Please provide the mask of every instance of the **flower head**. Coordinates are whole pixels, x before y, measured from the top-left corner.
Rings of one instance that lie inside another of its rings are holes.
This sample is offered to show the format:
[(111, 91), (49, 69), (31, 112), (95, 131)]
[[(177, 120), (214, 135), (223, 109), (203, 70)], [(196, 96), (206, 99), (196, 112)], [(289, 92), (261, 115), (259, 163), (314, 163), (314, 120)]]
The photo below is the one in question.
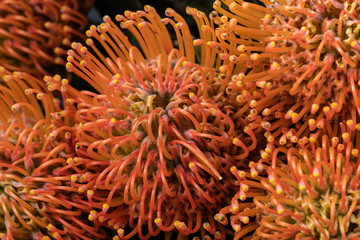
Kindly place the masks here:
[[(213, 235), (219, 239), (226, 237), (225, 226), (214, 221), (213, 216), (223, 207), (230, 203), (230, 197), (238, 189), (230, 171), (231, 167), (248, 169), (248, 162), (245, 157), (258, 146), (254, 130), (256, 126), (247, 124), (246, 116), (239, 111), (247, 112), (250, 106), (242, 104), (228, 94), (227, 87), (236, 68), (233, 58), (222, 61), (224, 53), (213, 29), (213, 18), (208, 19), (204, 13), (188, 7), (187, 12), (192, 15), (199, 25), (200, 39), (193, 40), (184, 19), (170, 8), (165, 11), (167, 18), (161, 19), (152, 7), (145, 5), (145, 11), (129, 12), (116, 16), (120, 29), (108, 16), (103, 17), (105, 22), (97, 27), (91, 26), (87, 34), (89, 38), (86, 42), (90, 49), (78, 43), (73, 43), (68, 58), (67, 68), (91, 84), (100, 94), (84, 91), (76, 98), (68, 99), (69, 104), (76, 103), (78, 110), (74, 119), (78, 123), (76, 135), (76, 153), (85, 166), (97, 167), (97, 171), (91, 171), (80, 191), (85, 190), (93, 210), (89, 217), (98, 223), (106, 224), (117, 231), (117, 238), (129, 239), (136, 234), (141, 238), (157, 235), (161, 231), (169, 232), (176, 229), (182, 236), (197, 233), (201, 228), (202, 236)], [(128, 31), (135, 37), (140, 48), (133, 46), (123, 32)], [(173, 29), (177, 42), (175, 49), (168, 28)], [(132, 231), (126, 233), (125, 226), (131, 227)], [(92, 39), (96, 39), (100, 44), (95, 45)], [(200, 65), (195, 62), (198, 57)], [(144, 233), (144, 224), (147, 229)]]
[[(25, 73), (17, 72), (11, 73), (1, 67), (0, 74), (3, 82), (0, 88), (0, 207), (0, 236), (5, 239), (87, 239), (95, 237), (101, 239), (103, 235), (99, 229), (87, 220), (87, 215), (83, 213), (90, 210), (78, 194), (77, 188), (70, 182), (75, 174), (82, 175), (81, 171), (74, 173), (71, 163), (67, 159), (74, 156), (74, 149), (71, 144), (72, 128), (72, 116), (69, 108), (62, 109), (60, 100), (54, 97), (45, 87), (42, 81)], [(52, 77), (45, 77), (45, 81), (52, 82)], [(59, 76), (55, 76), (54, 81), (60, 80)]]
[(74, 0), (68, 0), (60, 2), (54, 0), (18, 1), (10, 1), (2, 0), (0, 3), (1, 7), (0, 12), (0, 51), (1, 65), (12, 71), (21, 71), (37, 75), (39, 74), (46, 75), (51, 68), (65, 64), (63, 57), (66, 55), (66, 50), (72, 41), (78, 38), (84, 38), (80, 31), (83, 30), (86, 24), (86, 17), (84, 14), (92, 4), (91, 0), (80, 1)]
[[(228, 50), (234, 55), (241, 56), (249, 61), (254, 68), (243, 76), (243, 82), (251, 82), (262, 88), (267, 88), (265, 101), (256, 99), (259, 116), (265, 122), (268, 117), (276, 113), (280, 117), (278, 121), (267, 121), (272, 125), (268, 130), (281, 145), (295, 146), (292, 142), (303, 146), (309, 139), (309, 134), (318, 129), (322, 129), (326, 122), (331, 120), (342, 111), (348, 114), (354, 109), (359, 109), (358, 88), (358, 71), (357, 62), (359, 58), (359, 52), (357, 38), (358, 2), (334, 1), (327, 2), (321, 1), (262, 1), (260, 5), (246, 2), (223, 1), (228, 7), (228, 11), (223, 8), (220, 1), (215, 1), (214, 6), (215, 10), (222, 15), (218, 22), (219, 26), (217, 30), (224, 41), (229, 42)], [(256, 69), (258, 65), (267, 67), (263, 70)], [(233, 88), (234, 92), (242, 93)], [(270, 102), (268, 98), (276, 100)]]
[(256, 231), (256, 236), (260, 238), (283, 239), (287, 238), (294, 239), (358, 239), (360, 230), (359, 213), (359, 189), (360, 165), (358, 143), (355, 139), (358, 134), (358, 130), (352, 131), (340, 122), (341, 130), (335, 125), (332, 130), (332, 134), (324, 135), (320, 141), (311, 144), (309, 148), (304, 147), (299, 149), (282, 147), (273, 151), (271, 167), (267, 169), (269, 179), (262, 179), (261, 183), (268, 192), (267, 196), (254, 197), (254, 202), (262, 212), (259, 216), (260, 226)]

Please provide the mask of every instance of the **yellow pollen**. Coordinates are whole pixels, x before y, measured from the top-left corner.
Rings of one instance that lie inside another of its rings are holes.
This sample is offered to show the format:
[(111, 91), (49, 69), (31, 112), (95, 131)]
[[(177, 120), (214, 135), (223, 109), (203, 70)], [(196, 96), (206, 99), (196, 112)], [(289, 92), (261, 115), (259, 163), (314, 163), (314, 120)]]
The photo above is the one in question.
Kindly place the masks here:
[(319, 105), (317, 104), (313, 104), (312, 106), (312, 110), (318, 110), (319, 109)]
[(241, 221), (245, 224), (249, 223), (249, 217), (246, 216), (242, 218)]
[(195, 163), (193, 162), (191, 162), (188, 164), (189, 168), (194, 168), (195, 167)]
[(257, 107), (257, 101), (255, 100), (251, 100), (250, 103), (250, 107), (253, 108)]
[(79, 194), (83, 193), (84, 189), (81, 187), (78, 188), (78, 192)]
[(34, 189), (31, 189), (29, 192), (30, 195), (35, 195), (35, 193)]
[(51, 235), (55, 238), (57, 238), (59, 235), (59, 233), (57, 232), (55, 232)]
[(255, 53), (253, 54), (251, 54), (250, 57), (252, 60), (258, 60), (259, 58), (259, 54)]
[(116, 119), (115, 118), (111, 118), (110, 122), (112, 123), (116, 123)]
[(108, 210), (110, 206), (108, 205), (110, 204), (105, 203), (104, 205), (103, 203), (103, 209), (107, 210), (107, 208)]
[(324, 126), (325, 125), (321, 122), (320, 121), (317, 125), (317, 128), (322, 129)]
[(351, 154), (356, 157), (359, 153), (358, 149), (352, 149)]
[(121, 228), (117, 230), (117, 232), (119, 235), (123, 235), (124, 233), (124, 229)]
[(244, 9), (248, 9), (250, 6), (250, 4), (246, 2), (245, 2), (242, 4), (241, 5)]
[(245, 193), (240, 193), (239, 199), (242, 201), (245, 201), (247, 197)]
[(244, 52), (245, 50), (245, 45), (239, 45), (237, 48), (238, 51), (240, 52)]
[(272, 65), (273, 68), (278, 68), (279, 66), (280, 65), (276, 62), (275, 61)]
[(243, 178), (244, 176), (245, 178), (245, 171), (242, 171), (242, 170), (238, 172), (239, 177)]
[(99, 222), (104, 222), (105, 220), (104, 216), (100, 216), (98, 219)]
[(282, 214), (284, 213), (284, 209), (280, 207), (279, 207), (277, 211), (277, 213), (281, 215)]
[(161, 222), (160, 218), (157, 218), (153, 221), (157, 224), (159, 224)]
[(46, 228), (50, 231), (53, 227), (54, 226), (50, 223), (49, 223)]
[(266, 146), (265, 151), (266, 153), (271, 154), (272, 152), (271, 148), (267, 147)]
[(276, 179), (273, 177), (269, 177), (269, 182), (272, 184), (276, 184)]
[(331, 108), (333, 109), (337, 107), (339, 105), (335, 102), (334, 102), (330, 104)]
[(239, 209), (239, 207), (235, 205), (236, 206), (231, 206), (230, 211), (233, 212), (237, 212)]
[(299, 189), (300, 191), (304, 191), (306, 188), (305, 184), (301, 182), (299, 185)]
[(240, 140), (238, 138), (233, 138), (233, 144), (235, 144)]
[(236, 232), (240, 232), (241, 228), (239, 225), (236, 225), (234, 228), (235, 233)]
[(190, 92), (189, 95), (190, 98), (192, 98), (196, 95), (192, 92)]
[(272, 143), (274, 141), (274, 137), (271, 135), (267, 137), (267, 141), (270, 143)]

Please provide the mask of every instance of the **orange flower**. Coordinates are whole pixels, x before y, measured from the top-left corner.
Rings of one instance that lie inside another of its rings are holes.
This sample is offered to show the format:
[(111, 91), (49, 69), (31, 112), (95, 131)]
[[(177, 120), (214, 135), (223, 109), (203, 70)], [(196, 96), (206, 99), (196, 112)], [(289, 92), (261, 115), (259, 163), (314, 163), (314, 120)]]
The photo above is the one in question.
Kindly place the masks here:
[[(76, 104), (78, 110), (74, 119), (78, 123), (76, 135), (76, 151), (80, 165), (86, 168), (94, 167), (78, 190), (85, 193), (93, 209), (88, 218), (99, 224), (107, 225), (118, 232), (114, 239), (128, 239), (136, 234), (142, 239), (158, 235), (160, 231), (165, 231), (168, 238), (174, 228), (182, 235), (196, 234), (209, 239), (211, 234), (217, 239), (224, 239), (228, 232), (224, 226), (213, 220), (214, 215), (222, 208), (231, 202), (231, 197), (237, 190), (237, 184), (230, 171), (230, 167), (249, 169), (246, 158), (256, 147), (258, 142), (254, 132), (255, 125), (248, 125), (247, 115), (250, 104), (238, 102), (227, 88), (233, 73), (248, 67), (234, 64), (235, 58), (224, 59), (227, 53), (223, 51), (223, 45), (218, 43), (213, 27), (214, 14), (208, 19), (205, 14), (189, 7), (186, 11), (193, 16), (199, 27), (200, 39), (193, 40), (190, 32), (183, 18), (171, 9), (166, 10), (167, 18), (161, 19), (152, 7), (146, 6), (145, 11), (129, 12), (115, 17), (120, 24), (120, 28), (105, 15), (103, 23), (97, 27), (91, 26), (86, 35), (95, 39), (100, 43), (96, 45), (90, 37), (86, 42), (91, 50), (77, 42), (72, 44), (73, 50), (70, 50), (66, 67), (92, 85), (100, 94), (84, 91), (75, 98), (66, 100), (70, 104)], [(132, 46), (124, 32), (130, 32), (140, 47)], [(172, 29), (176, 38), (176, 49), (168, 29)]]
[[(44, 86), (43, 82), (25, 73), (18, 72), (10, 73), (1, 67), (0, 76), (4, 81), (0, 87), (0, 210), (0, 234), (2, 239), (26, 239), (30, 238), (37, 239), (84, 239), (103, 238), (103, 234), (97, 226), (93, 226), (87, 219), (82, 218), (83, 212), (90, 211), (90, 207), (86, 205), (79, 195), (76, 186), (71, 185), (74, 174), (71, 161), (66, 158), (74, 157), (74, 150), (71, 143), (73, 117), (69, 108), (63, 110), (59, 99), (55, 98)], [(45, 77), (46, 82), (55, 82), (60, 80), (59, 76), (52, 77)], [(83, 174), (80, 170), (74, 176)]]
[(254, 197), (254, 202), (262, 212), (259, 216), (260, 227), (256, 231), (254, 239), (352, 239), (359, 239), (360, 235), (359, 209), (359, 188), (360, 166), (358, 134), (359, 129), (354, 131), (341, 122), (330, 130), (317, 142), (310, 144), (308, 148), (304, 147), (299, 149), (282, 147), (275, 149), (272, 155), (271, 167), (267, 168), (268, 179), (262, 179), (261, 183), (268, 192), (267, 196)]
[(80, 31), (84, 29), (87, 19), (83, 14), (91, 7), (93, 0), (87, 0), (84, 1), (70, 0), (59, 2), (55, 0), (38, 0), (34, 1), (16, 0), (0, 0), (0, 51), (1, 65), (12, 71), (15, 70), (37, 75), (39, 74), (44, 75), (56, 66), (60, 66), (65, 64), (63, 57), (66, 53), (66, 50), (72, 41), (78, 38), (84, 38)]
[[(358, 2), (342, 2), (332, 1), (328, 3), (321, 1), (262, 1), (259, 5), (242, 1), (227, 0), (222, 2), (229, 8), (223, 7), (221, 1), (215, 1), (214, 8), (221, 16), (218, 21), (219, 26), (217, 30), (221, 40), (229, 43), (226, 47), (229, 53), (246, 59), (255, 67), (241, 77), (243, 82), (256, 84), (260, 88), (267, 88), (265, 99), (255, 99), (254, 104), (260, 119), (271, 124), (269, 131), (274, 139), (282, 145), (292, 146), (306, 144), (309, 140), (309, 134), (317, 129), (321, 130), (331, 120), (342, 111), (348, 116), (353, 109), (359, 111), (358, 67), (359, 51), (357, 36)], [(266, 120), (276, 113), (280, 119), (273, 121)], [(263, 70), (258, 70), (255, 66), (268, 66)], [(232, 90), (242, 96), (241, 92), (232, 86)]]

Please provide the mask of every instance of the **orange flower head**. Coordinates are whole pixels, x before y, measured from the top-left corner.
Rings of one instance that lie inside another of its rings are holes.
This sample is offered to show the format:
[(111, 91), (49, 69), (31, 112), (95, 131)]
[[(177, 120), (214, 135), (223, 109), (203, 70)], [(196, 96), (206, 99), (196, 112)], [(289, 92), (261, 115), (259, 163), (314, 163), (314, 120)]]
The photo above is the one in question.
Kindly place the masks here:
[[(11, 73), (1, 67), (0, 75), (3, 82), (0, 87), (0, 173), (1, 177), (0, 194), (0, 232), (1, 238), (8, 239), (83, 239), (96, 238), (101, 239), (103, 235), (101, 231), (84, 217), (82, 213), (90, 210), (78, 194), (77, 188), (72, 183), (72, 178), (86, 174), (80, 171), (74, 172), (72, 166), (72, 162), (67, 159), (74, 157), (74, 149), (71, 144), (72, 128), (72, 118), (70, 108), (62, 109), (60, 100), (56, 98), (45, 88), (43, 82), (25, 73), (17, 72)], [(49, 82), (60, 80), (59, 76), (55, 76), (53, 81), (51, 77), (44, 77)]]
[(329, 134), (325, 135), (318, 141), (311, 144), (311, 146), (298, 149), (281, 147), (273, 150), (271, 166), (267, 168), (268, 179), (262, 179), (261, 183), (267, 191), (267, 195), (254, 197), (254, 202), (262, 212), (259, 216), (260, 227), (256, 230), (255, 237), (259, 238), (276, 239), (359, 239), (360, 235), (359, 209), (360, 170), (359, 143), (357, 137), (359, 133), (358, 130), (352, 131), (345, 124), (340, 123), (341, 130), (334, 126), (333, 135)]
[[(181, 235), (200, 234), (208, 239), (211, 235), (219, 239), (225, 238), (227, 233), (223, 225), (214, 220), (214, 215), (223, 207), (231, 202), (230, 196), (237, 191), (237, 185), (230, 171), (231, 167), (248, 169), (248, 162), (246, 158), (258, 144), (254, 131), (255, 125), (246, 126), (248, 122), (240, 111), (247, 112), (250, 106), (241, 104), (227, 91), (227, 87), (236, 68), (242, 68), (233, 63), (237, 59), (223, 60), (222, 45), (216, 41), (217, 38), (213, 28), (213, 18), (208, 19), (204, 13), (192, 8), (186, 9), (199, 25), (200, 39), (193, 40), (187, 25), (183, 18), (171, 9), (166, 9), (167, 18), (161, 19), (152, 7), (145, 5), (145, 11), (129, 12), (116, 16), (119, 27), (107, 16), (103, 17), (105, 22), (96, 27), (92, 25), (87, 32), (89, 49), (79, 43), (73, 43), (68, 58), (67, 69), (75, 73), (93, 86), (99, 93), (84, 91), (78, 96), (67, 101), (79, 108), (74, 118), (77, 124), (76, 141), (76, 150), (78, 157), (87, 163), (84, 167), (97, 166), (97, 172), (91, 171), (82, 188), (94, 210), (88, 216), (99, 224), (108, 226), (118, 232), (114, 238), (128, 239), (137, 234), (141, 239), (158, 235), (160, 231), (170, 232), (176, 230)], [(138, 47), (132, 46), (124, 32), (130, 32), (137, 42)], [(170, 28), (174, 32), (176, 48), (171, 38)], [(100, 44), (94, 44), (94, 38)]]
[[(254, 83), (260, 88), (268, 88), (265, 100), (259, 99), (256, 108), (265, 122), (267, 118), (277, 112), (278, 116), (282, 115), (279, 121), (271, 121), (270, 133), (277, 135), (276, 140), (283, 145), (301, 141), (298, 145), (303, 145), (310, 132), (320, 129), (342, 111), (348, 114), (352, 107), (358, 112), (360, 106), (357, 62), (359, 58), (358, 34), (358, 1), (269, 1), (263, 0), (259, 5), (242, 1), (222, 1), (228, 8), (227, 11), (220, 1), (215, 1), (214, 7), (218, 14), (222, 15), (218, 22), (219, 26), (217, 30), (223, 41), (228, 43), (227, 48), (230, 54), (247, 59), (254, 68), (243, 76), (243, 82)], [(297, 137), (292, 140), (285, 134), (290, 131), (292, 135)], [(277, 101), (269, 101), (269, 97), (273, 100), (276, 93)], [(267, 66), (264, 70), (256, 68), (260, 66)], [(275, 134), (276, 129), (285, 132)], [(233, 88), (240, 95), (239, 91)], [(281, 128), (274, 128), (274, 125)]]
[(85, 38), (81, 32), (85, 27), (87, 20), (85, 15), (87, 10), (91, 7), (93, 1), (89, 0), (80, 1), (74, 0), (57, 1), (55, 0), (40, 0), (30, 1), (22, 0), (18, 1), (12, 0), (0, 0), (0, 51), (1, 65), (12, 71), (19, 71), (26, 72), (33, 75), (46, 75), (49, 71), (53, 71), (54, 67), (64, 65), (64, 57), (67, 49), (72, 41), (79, 38)]

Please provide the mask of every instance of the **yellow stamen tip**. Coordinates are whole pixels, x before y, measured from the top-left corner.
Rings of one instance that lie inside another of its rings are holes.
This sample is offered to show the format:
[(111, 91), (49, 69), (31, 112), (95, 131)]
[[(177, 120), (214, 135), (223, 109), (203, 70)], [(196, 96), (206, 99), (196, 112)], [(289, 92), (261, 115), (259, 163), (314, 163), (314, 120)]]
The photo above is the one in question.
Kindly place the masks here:
[(243, 223), (245, 224), (249, 223), (249, 217), (243, 217), (242, 220)]
[(49, 231), (53, 228), (53, 226), (50, 222), (46, 227)]

